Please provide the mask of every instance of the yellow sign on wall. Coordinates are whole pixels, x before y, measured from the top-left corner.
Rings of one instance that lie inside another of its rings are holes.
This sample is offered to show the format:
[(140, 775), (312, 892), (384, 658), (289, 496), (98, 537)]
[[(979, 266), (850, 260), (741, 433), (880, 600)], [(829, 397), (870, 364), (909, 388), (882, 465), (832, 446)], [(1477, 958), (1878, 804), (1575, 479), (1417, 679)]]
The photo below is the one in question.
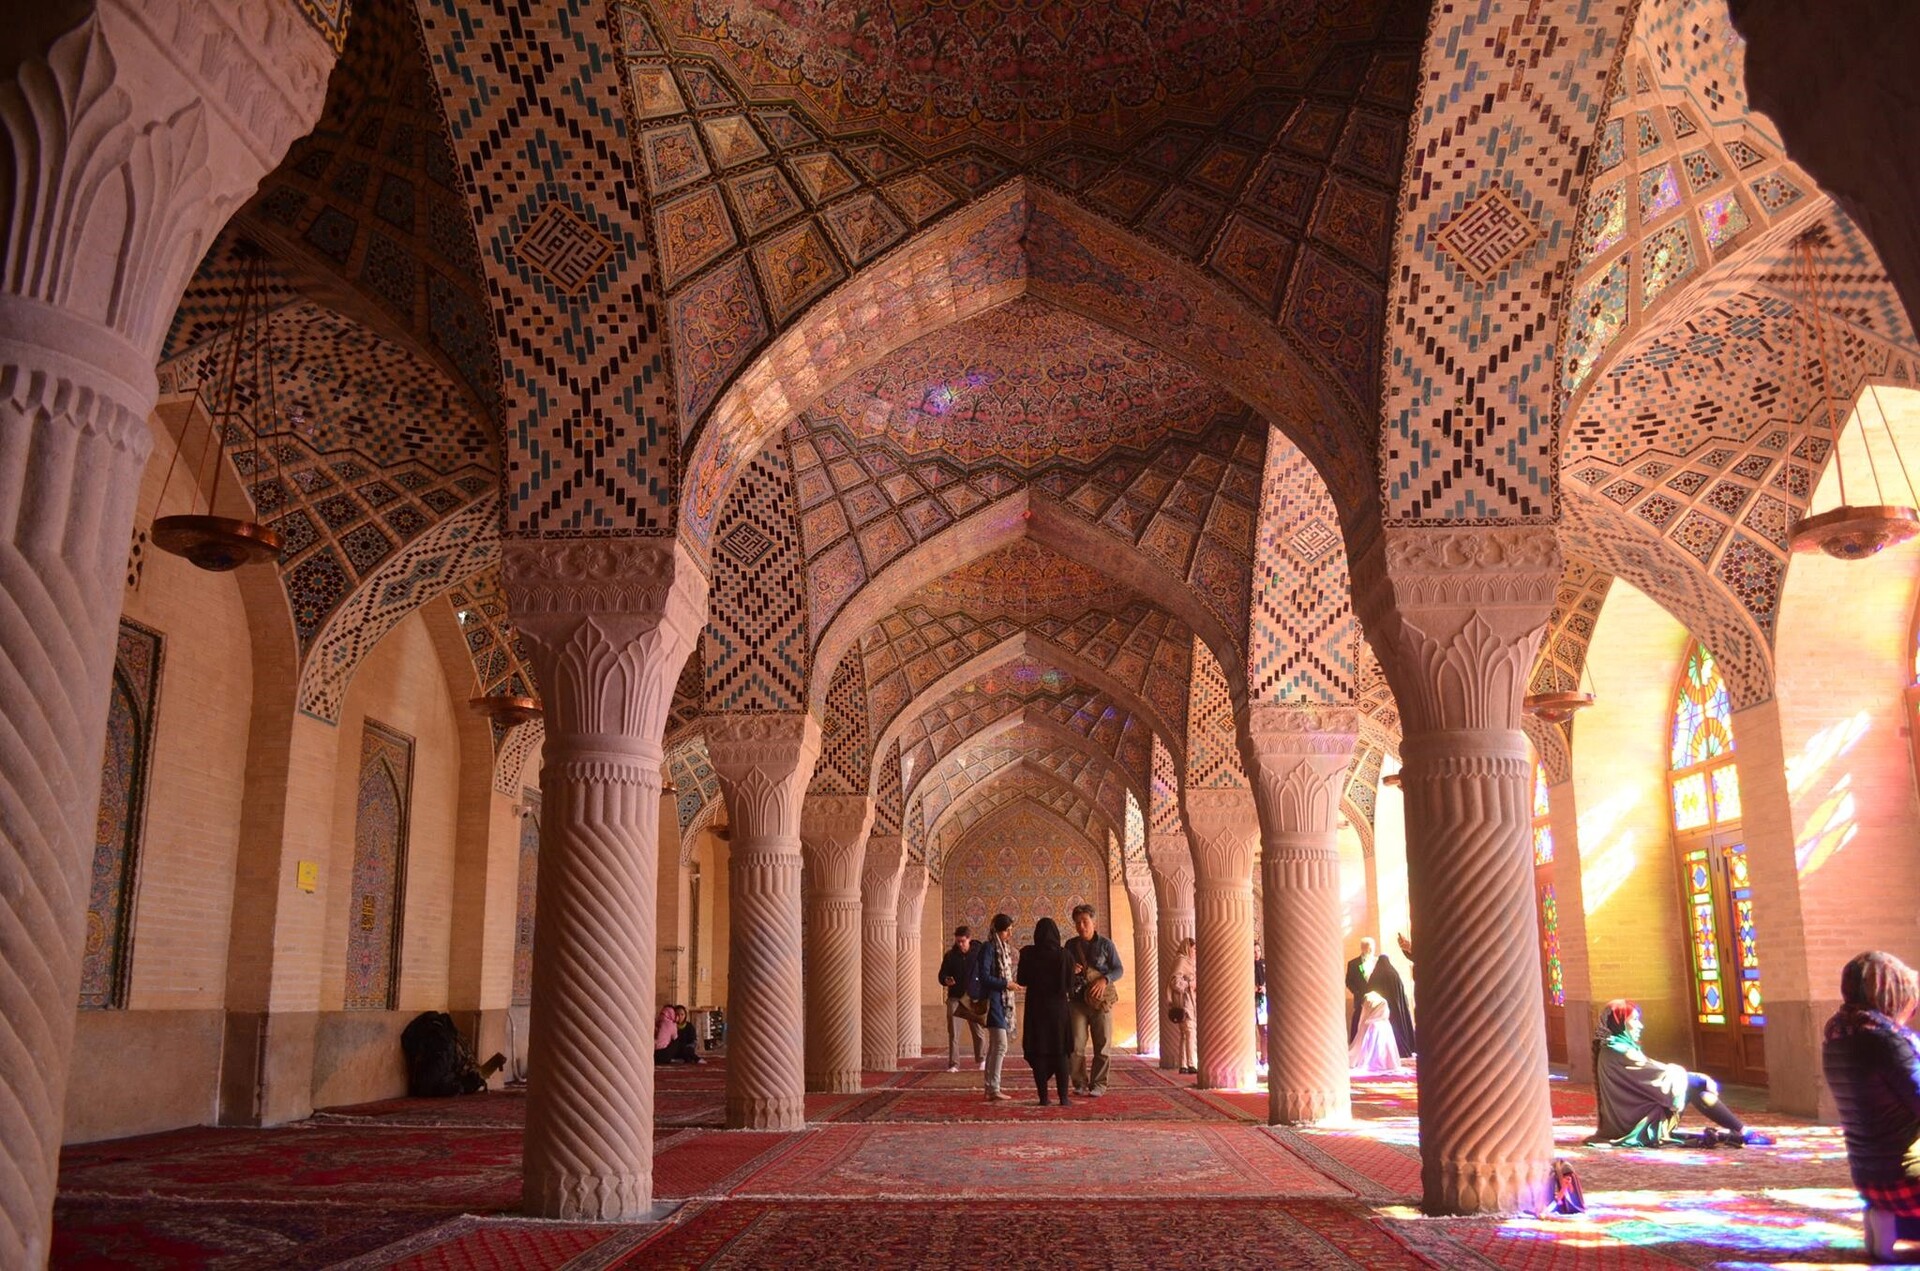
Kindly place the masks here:
[(296, 884), (300, 891), (313, 894), (317, 890), (318, 872), (317, 862), (309, 861), (298, 861), (297, 866)]

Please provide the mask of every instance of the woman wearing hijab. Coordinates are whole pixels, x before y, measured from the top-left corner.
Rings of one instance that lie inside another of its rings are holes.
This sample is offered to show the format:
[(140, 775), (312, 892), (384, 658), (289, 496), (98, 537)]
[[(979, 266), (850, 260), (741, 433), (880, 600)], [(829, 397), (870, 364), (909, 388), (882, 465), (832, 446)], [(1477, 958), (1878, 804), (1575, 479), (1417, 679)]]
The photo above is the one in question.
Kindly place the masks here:
[(1709, 1130), (1701, 1145), (1766, 1146), (1773, 1142), (1767, 1136), (1747, 1130), (1741, 1120), (1720, 1100), (1717, 1082), (1704, 1074), (1692, 1073), (1680, 1065), (1653, 1061), (1639, 1049), (1644, 1025), (1640, 1010), (1630, 1001), (1615, 999), (1604, 1008), (1594, 1038), (1595, 1081), (1600, 1125), (1590, 1142), (1610, 1142), (1617, 1146), (1652, 1147), (1680, 1144), (1673, 1131), (1686, 1107), (1692, 1106), (1725, 1132), (1717, 1136)]
[(1195, 1016), (1197, 997), (1194, 937), (1184, 937), (1178, 946), (1169, 989), (1169, 1021), (1175, 1025), (1179, 1073), (1184, 1074), (1197, 1074), (1197, 1024)]
[(1842, 970), (1842, 1008), (1825, 1024), (1822, 1055), (1824, 1072), (1840, 1113), (1852, 1179), (1866, 1206), (1866, 1242), (1871, 1261), (1893, 1261), (1896, 1238), (1920, 1239), (1920, 1060), (1915, 1035), (1906, 1027), (1920, 999), (1920, 977), (1897, 957), (1882, 951), (1859, 954)]
[(1072, 963), (1063, 948), (1059, 929), (1053, 918), (1041, 918), (1036, 925), (1033, 943), (1021, 949), (1017, 965), (1017, 983), (1025, 989), (1023, 1022), (1023, 1053), (1033, 1072), (1040, 1105), (1047, 1106), (1049, 1077), (1056, 1083), (1060, 1106), (1071, 1106), (1068, 1094), (1069, 1062), (1073, 1052), (1071, 1014), (1069, 996), (1073, 981)]

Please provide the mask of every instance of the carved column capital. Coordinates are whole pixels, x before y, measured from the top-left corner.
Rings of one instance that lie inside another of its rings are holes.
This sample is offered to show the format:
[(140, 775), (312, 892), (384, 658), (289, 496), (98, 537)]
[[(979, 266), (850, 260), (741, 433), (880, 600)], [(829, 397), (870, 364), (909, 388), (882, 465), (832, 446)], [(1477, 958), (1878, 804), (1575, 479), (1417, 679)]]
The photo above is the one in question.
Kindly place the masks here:
[(809, 873), (809, 886), (815, 893), (854, 896), (860, 893), (866, 841), (874, 816), (874, 800), (862, 795), (809, 794), (804, 797), (801, 816), (800, 835)]
[(905, 841), (902, 835), (869, 832), (861, 872), (861, 887), (864, 907), (875, 912), (883, 910), (891, 920), (897, 920), (898, 897), (906, 855)]
[(1156, 902), (1162, 912), (1177, 912), (1191, 915), (1193, 908), (1194, 871), (1191, 848), (1185, 834), (1159, 833), (1150, 835), (1148, 841), (1149, 867), (1156, 894)]
[(1196, 887), (1241, 884), (1251, 887), (1252, 866), (1259, 827), (1257, 812), (1251, 790), (1236, 788), (1190, 788), (1183, 793), (1182, 809), (1192, 853)]
[(1445, 528), (1391, 528), (1383, 531), (1379, 548), (1354, 564), (1356, 609), (1380, 658), (1410, 733), (1443, 729), (1518, 728), (1520, 707), (1538, 643), (1551, 610), (1563, 563), (1554, 529), (1543, 525)]
[(1358, 711), (1345, 707), (1259, 705), (1250, 711), (1250, 732), (1254, 754), (1254, 790), (1263, 834), (1264, 858), (1270, 861), (1292, 835), (1326, 836), (1333, 833), (1358, 733)]
[(709, 757), (721, 782), (734, 832), (734, 850), (761, 839), (778, 838), (797, 848), (802, 800), (821, 747), (820, 723), (808, 712), (769, 714), (719, 714), (705, 717), (703, 723)]

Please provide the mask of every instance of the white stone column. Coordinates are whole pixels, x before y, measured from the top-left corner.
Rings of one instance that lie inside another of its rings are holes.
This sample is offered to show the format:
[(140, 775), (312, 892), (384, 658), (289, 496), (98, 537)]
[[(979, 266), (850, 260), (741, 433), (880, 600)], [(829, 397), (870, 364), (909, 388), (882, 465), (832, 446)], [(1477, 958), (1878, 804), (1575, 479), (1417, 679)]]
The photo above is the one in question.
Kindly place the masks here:
[(663, 733), (676, 682), (706, 620), (707, 579), (672, 539), (509, 540), (503, 547), (503, 586), (544, 697), (542, 804), (530, 1015), (523, 1207), (535, 1216), (612, 1221), (647, 1217), (651, 1203), (656, 906)]
[(1401, 709), (1410, 901), (1422, 1016), (1436, 1026), (1418, 1029), (1424, 1209), (1434, 1215), (1539, 1211), (1549, 1199), (1548, 1173), (1553, 1151), (1531, 853), (1531, 770), (1520, 707), (1562, 567), (1550, 526), (1387, 529), (1373, 551), (1355, 561), (1356, 605)]
[(863, 949), (861, 873), (867, 837), (874, 817), (874, 799), (862, 795), (808, 794), (803, 803), (800, 830), (806, 866), (807, 955), (806, 959), (804, 1072), (807, 1091), (856, 1094), (861, 1090)]
[(1151, 875), (1143, 862), (1127, 862), (1125, 883), (1133, 924), (1133, 949), (1130, 967), (1134, 988), (1137, 1040), (1136, 1047), (1140, 1055), (1158, 1055), (1160, 1048), (1160, 1022), (1165, 994), (1163, 986), (1156, 933), (1157, 917)]
[[(1195, 932), (1194, 883), (1191, 850), (1184, 834), (1161, 833), (1149, 835), (1149, 862), (1154, 890), (1158, 937), (1159, 977), (1162, 988), (1156, 1011), (1163, 1016), (1180, 945)], [(1176, 1071), (1180, 1065), (1179, 1047), (1170, 1040), (1161, 1047), (1160, 1068)]]
[(868, 1071), (896, 1071), (900, 1052), (899, 988), (897, 962), (898, 905), (905, 850), (904, 838), (898, 834), (871, 833), (868, 839), (861, 872), (861, 1066)]
[(1344, 993), (1340, 970), (1344, 961), (1337, 828), (1339, 806), (1357, 738), (1358, 718), (1354, 708), (1264, 704), (1250, 708), (1255, 800), (1261, 823), (1264, 922), (1268, 1001), (1269, 1123), (1344, 1122), (1351, 1114)]
[(803, 798), (822, 744), (818, 721), (805, 712), (764, 715), (722, 714), (707, 717), (708, 754), (720, 779), (732, 829), (729, 862), (729, 959), (726, 1127), (732, 1129), (799, 1129), (804, 1123), (805, 1029), (801, 967), (800, 823)]
[(1252, 794), (1247, 788), (1188, 789), (1183, 792), (1182, 811), (1192, 849), (1194, 872), (1199, 1088), (1251, 1089), (1257, 1082), (1253, 980), (1254, 909), (1252, 871), (1259, 826)]
[(903, 867), (899, 893), (896, 934), (896, 1002), (900, 1059), (919, 1059), (923, 1045), (920, 994), (921, 923), (923, 907), (929, 879), (925, 862), (908, 859)]
[(187, 280), (221, 226), (319, 114), (334, 52), (292, 5), (141, 4), (136, 0), (104, 0), (97, 4), (10, 11), (0, 45), (0, 198), (7, 234), (0, 255), (0, 967), (0, 1266), (40, 1266), (45, 1260), (75, 1016), (111, 671), (138, 485), (151, 441), (146, 419), (156, 400), (155, 360)]

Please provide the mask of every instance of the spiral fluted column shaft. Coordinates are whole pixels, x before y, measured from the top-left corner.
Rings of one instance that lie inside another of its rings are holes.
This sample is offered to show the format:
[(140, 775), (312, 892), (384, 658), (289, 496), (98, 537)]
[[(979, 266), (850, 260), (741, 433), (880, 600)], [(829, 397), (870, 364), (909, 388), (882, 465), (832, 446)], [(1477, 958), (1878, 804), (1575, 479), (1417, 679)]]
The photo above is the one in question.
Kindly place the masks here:
[(611, 1221), (645, 1218), (651, 1207), (654, 1012), (662, 738), (675, 684), (706, 617), (706, 578), (675, 544), (657, 539), (622, 540), (510, 540), (503, 545), (503, 584), (542, 691), (546, 722), (529, 1043), (528, 1107), (524, 1147), (523, 1207), (537, 1217)]
[(1530, 764), (1523, 732), (1515, 731), (1410, 735), (1403, 744), (1402, 790), (1407, 804), (1409, 890), (1419, 969), (1421, 1016), (1431, 1024), (1418, 1030), (1424, 1192), (1429, 1212), (1525, 1211), (1540, 1203), (1553, 1153), (1543, 1017), (1540, 1007), (1541, 969), (1532, 893)]
[(729, 863), (729, 961), (726, 1123), (728, 1128), (795, 1129), (804, 1124), (805, 1057), (805, 1002), (801, 971), (800, 821), (802, 798), (820, 749), (818, 721), (806, 715), (715, 715), (706, 718), (709, 754), (726, 798), (734, 834)]
[(897, 1070), (900, 1040), (897, 955), (898, 898), (905, 847), (900, 835), (873, 833), (869, 838), (862, 872), (861, 1065), (865, 1070), (888, 1072)]
[(1531, 872), (1529, 762), (1520, 722), (1523, 699), (1563, 569), (1554, 528), (1530, 526), (1388, 528), (1354, 563), (1356, 607), (1401, 709), (1411, 932), (1418, 959), (1421, 1016), (1430, 1026), (1418, 1027), (1423, 1209), (1437, 1215), (1539, 1211), (1547, 1203), (1553, 1145)]
[(1292, 703), (1254, 705), (1248, 715), (1254, 754), (1254, 789), (1262, 836), (1262, 894), (1268, 998), (1269, 1121), (1274, 1124), (1347, 1120), (1351, 1111), (1343, 985), (1336, 971), (1344, 960), (1336, 819), (1357, 738), (1358, 716), (1352, 707)]
[[(1178, 952), (1185, 940), (1195, 936), (1194, 889), (1190, 849), (1184, 833), (1153, 833), (1149, 839), (1149, 852), (1156, 913), (1160, 993), (1156, 1012), (1164, 1017), (1170, 998)], [(1176, 1071), (1183, 1063), (1173, 1028), (1169, 1025), (1166, 1043), (1161, 1047), (1160, 1068)]]
[(831, 1093), (857, 1093), (861, 1088), (862, 1021), (861, 1016), (861, 909), (858, 894), (816, 895), (808, 897), (809, 933), (806, 983), (805, 1086), (808, 1091)]
[(1247, 788), (1188, 790), (1183, 800), (1194, 871), (1199, 1087), (1229, 1089), (1252, 1088), (1257, 1078), (1253, 984), (1254, 902), (1252, 882), (1253, 852), (1260, 832), (1253, 797)]
[(1138, 1055), (1157, 1054), (1160, 1048), (1159, 1022), (1165, 995), (1156, 939), (1156, 919), (1149, 883), (1142, 879), (1140, 892), (1130, 885), (1128, 893), (1133, 919), (1133, 959), (1129, 966), (1136, 969), (1137, 982), (1134, 990)]
[(896, 1002), (899, 1055), (901, 1059), (918, 1059), (923, 1049), (920, 991), (921, 967), (921, 919), (928, 878), (924, 863), (909, 860), (903, 869), (900, 887), (896, 933)]
[(651, 1200), (654, 930), (661, 751), (657, 744), (637, 743), (623, 754), (548, 734), (545, 752), (536, 924), (539, 935), (533, 971), (523, 1198), (528, 1212), (542, 1216), (610, 1221), (648, 1216)]
[(1268, 1004), (1269, 1122), (1275, 1124), (1347, 1120), (1351, 1113), (1343, 987), (1339, 974), (1343, 952), (1338, 850), (1332, 832), (1280, 836), (1263, 844), (1263, 895)]

